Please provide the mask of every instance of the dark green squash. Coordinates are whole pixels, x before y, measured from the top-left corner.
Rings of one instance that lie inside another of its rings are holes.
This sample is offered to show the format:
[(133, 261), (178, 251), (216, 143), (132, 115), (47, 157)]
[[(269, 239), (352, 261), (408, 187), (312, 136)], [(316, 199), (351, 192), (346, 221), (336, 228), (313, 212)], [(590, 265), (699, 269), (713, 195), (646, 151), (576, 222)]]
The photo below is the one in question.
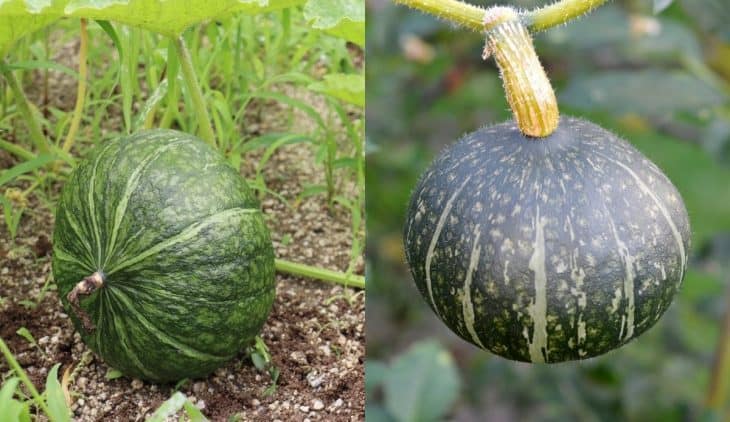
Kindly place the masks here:
[(511, 121), (473, 132), (444, 152), (423, 175), (410, 201), (404, 235), (407, 259), (419, 290), (440, 319), (465, 340), (509, 359), (532, 362), (557, 362), (593, 357), (619, 347), (649, 329), (668, 308), (685, 274), (690, 243), (690, 228), (687, 213), (679, 193), (663, 173), (636, 149), (606, 130), (584, 120), (562, 117), (557, 131), (543, 139), (526, 138)]
[(130, 376), (161, 382), (204, 376), (231, 359), (260, 332), (273, 303), (275, 288), (273, 247), (261, 212), (244, 180), (211, 148), (195, 137), (171, 130), (152, 130), (103, 143), (75, 169), (63, 189), (57, 212), (53, 252), (53, 270), (61, 300), (85, 343), (111, 366)]

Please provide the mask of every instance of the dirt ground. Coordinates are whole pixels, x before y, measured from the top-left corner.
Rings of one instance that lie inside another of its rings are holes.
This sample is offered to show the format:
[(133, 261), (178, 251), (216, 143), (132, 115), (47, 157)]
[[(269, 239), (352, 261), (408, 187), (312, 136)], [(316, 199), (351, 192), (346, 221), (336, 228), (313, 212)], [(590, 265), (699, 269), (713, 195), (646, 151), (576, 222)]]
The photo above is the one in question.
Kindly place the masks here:
[[(273, 364), (281, 370), (277, 387), (271, 395), (264, 392), (272, 383), (268, 374), (257, 370), (244, 352), (231, 362), (205, 379), (192, 380), (177, 387), (211, 420), (276, 421), (364, 421), (364, 327), (365, 317), (364, 292), (316, 281), (277, 274), (277, 297), (271, 314), (261, 334), (270, 351)], [(123, 377), (107, 380), (109, 367), (90, 352), (74, 329), (50, 283), (53, 217), (50, 207), (31, 197), (31, 204), (23, 218), (15, 241), (10, 241), (6, 227), (0, 223), (0, 334), (39, 390), (43, 390), (47, 373), (55, 363), (62, 363), (59, 374), (68, 374), (71, 407), (76, 421), (140, 421), (150, 416), (176, 390), (174, 385), (157, 385)], [(349, 263), (352, 233), (348, 211), (340, 208), (328, 213), (325, 199), (320, 195), (302, 200), (293, 210), (269, 195), (261, 203), (271, 230), (277, 257), (344, 272)], [(289, 199), (296, 197), (307, 184), (323, 181), (321, 166), (317, 166), (310, 146), (298, 144), (280, 148), (267, 164), (264, 173), (269, 188)], [(249, 157), (243, 170), (244, 176), (253, 177), (256, 155)], [(24, 326), (38, 342), (33, 344), (16, 333)], [(0, 358), (0, 375), (4, 378), (10, 373), (6, 362)], [(255, 122), (265, 131), (269, 122)], [(363, 273), (363, 263), (358, 262), (358, 272)], [(11, 157), (0, 157), (0, 162), (7, 161)], [(352, 192), (352, 186), (343, 190)]]

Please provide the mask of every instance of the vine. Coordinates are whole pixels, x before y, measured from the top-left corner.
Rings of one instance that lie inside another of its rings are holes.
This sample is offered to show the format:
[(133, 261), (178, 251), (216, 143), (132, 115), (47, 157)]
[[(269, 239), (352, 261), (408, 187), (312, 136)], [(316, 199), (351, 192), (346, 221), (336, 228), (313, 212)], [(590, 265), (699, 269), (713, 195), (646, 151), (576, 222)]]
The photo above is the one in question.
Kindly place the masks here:
[[(483, 8), (456, 0), (395, 0), (395, 2), (433, 15), (471, 30), (480, 32), (491, 30), (504, 21), (484, 22), (484, 15), (487, 10)], [(519, 13), (520, 18), (531, 32), (541, 31), (567, 22), (589, 12), (608, 0), (561, 0), (548, 6)]]

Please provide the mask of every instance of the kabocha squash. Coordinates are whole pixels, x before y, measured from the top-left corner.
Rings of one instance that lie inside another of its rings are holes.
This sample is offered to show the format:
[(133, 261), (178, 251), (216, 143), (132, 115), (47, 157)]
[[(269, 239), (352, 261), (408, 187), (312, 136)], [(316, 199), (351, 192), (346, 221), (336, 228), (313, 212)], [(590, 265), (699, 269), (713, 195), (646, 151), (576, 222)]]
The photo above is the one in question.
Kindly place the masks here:
[(444, 152), (423, 175), (412, 196), (404, 231), (407, 260), (419, 291), (441, 320), (463, 339), (511, 360), (534, 362), (557, 362), (594, 357), (620, 346), (648, 330), (668, 308), (685, 274), (690, 244), (690, 230), (687, 213), (679, 193), (663, 173), (631, 145), (611, 133), (588, 121), (562, 116), (555, 132), (544, 138), (527, 138), (513, 122), (487, 127), (470, 134)]
[(244, 180), (211, 148), (195, 137), (171, 130), (152, 130), (103, 143), (75, 169), (63, 189), (57, 212), (53, 251), (53, 271), (62, 303), (85, 343), (111, 366), (130, 376), (161, 382), (204, 376), (234, 357), (261, 329), (273, 303), (275, 288), (273, 247), (260, 210)]

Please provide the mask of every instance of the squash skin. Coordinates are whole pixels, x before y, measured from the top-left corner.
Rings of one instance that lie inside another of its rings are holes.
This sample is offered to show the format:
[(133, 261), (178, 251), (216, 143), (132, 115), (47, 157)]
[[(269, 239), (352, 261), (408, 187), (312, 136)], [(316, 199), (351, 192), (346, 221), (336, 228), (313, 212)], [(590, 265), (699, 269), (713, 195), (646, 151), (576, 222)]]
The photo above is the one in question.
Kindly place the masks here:
[[(261, 212), (244, 180), (212, 148), (193, 136), (170, 130), (151, 130), (103, 143), (73, 172), (63, 189), (57, 212), (54, 239), (53, 271), (62, 303), (85, 343), (107, 363), (126, 375), (156, 382), (166, 382), (205, 376), (231, 359), (259, 333), (273, 304), (275, 287), (273, 246)], [(105, 275), (104, 284), (90, 295), (82, 298), (79, 304), (94, 325), (86, 328), (66, 297), (79, 281), (97, 271)]]
[(651, 328), (669, 306), (684, 277), (690, 245), (690, 224), (681, 196), (664, 174), (652, 163), (628, 143), (596, 125), (583, 120), (564, 116), (554, 134), (539, 140), (523, 136), (512, 121), (480, 129), (445, 150), (421, 178), (410, 200), (404, 232), (406, 257), (417, 286), (427, 303), (447, 326), (465, 340), (508, 359), (529, 362), (559, 362), (594, 357), (615, 349)]

